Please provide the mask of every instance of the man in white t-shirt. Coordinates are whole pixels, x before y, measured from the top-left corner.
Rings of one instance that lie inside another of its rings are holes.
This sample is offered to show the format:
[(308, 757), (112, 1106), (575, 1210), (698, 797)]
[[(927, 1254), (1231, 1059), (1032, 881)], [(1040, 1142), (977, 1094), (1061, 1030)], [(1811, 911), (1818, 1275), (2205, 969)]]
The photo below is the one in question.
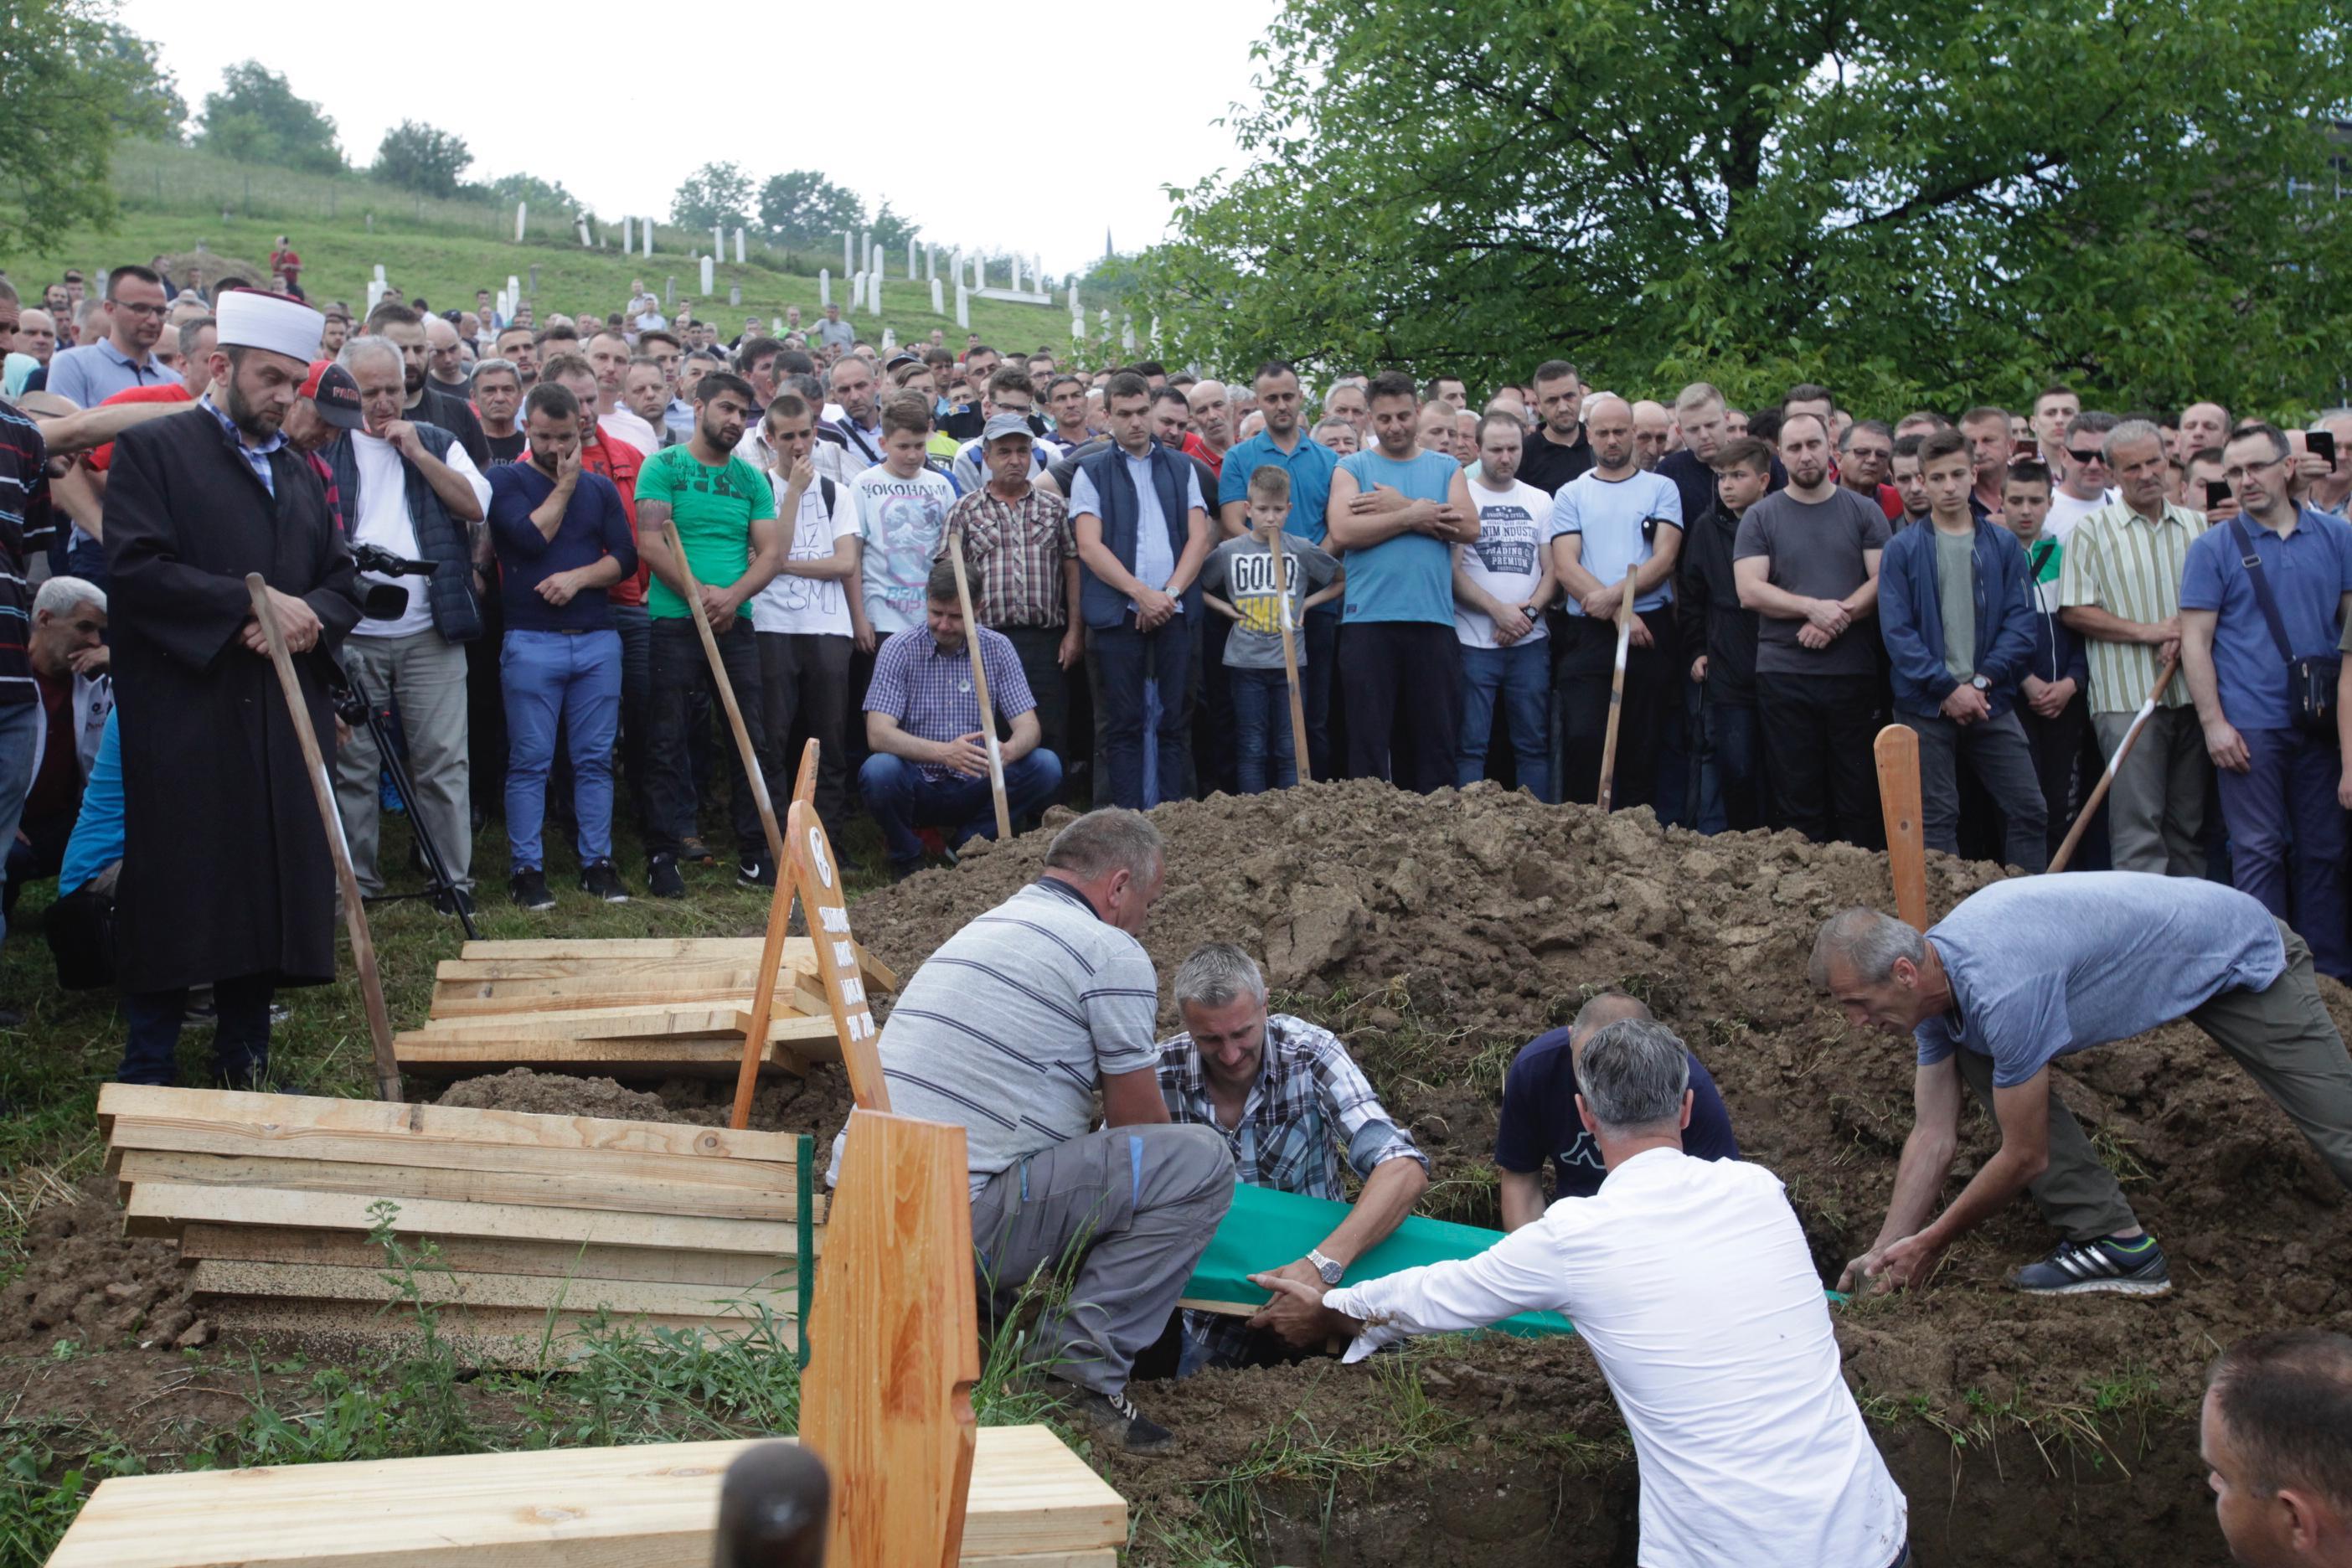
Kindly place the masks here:
[(2117, 501), (2120, 492), (2112, 486), (2112, 473), (2106, 465), (2103, 449), (2105, 437), (2119, 422), (2115, 415), (2100, 411), (2079, 412), (2068, 421), (2064, 429), (2063, 479), (2053, 489), (2049, 510), (2042, 522), (2043, 534), (2063, 543), (2077, 523), (2084, 517)]
[(926, 587), (944, 529), (947, 513), (958, 498), (950, 480), (924, 465), (932, 416), (930, 406), (920, 396), (898, 394), (883, 405), (879, 427), (882, 461), (848, 479), (847, 489), (854, 504), (861, 552), (860, 592), (850, 607), (858, 650), (869, 657), (888, 637), (926, 625)]
[(1516, 761), (1517, 783), (1548, 804), (1555, 801), (1549, 761), (1549, 651), (1543, 612), (1557, 586), (1549, 543), (1553, 498), (1517, 479), (1526, 427), (1514, 415), (1500, 411), (1486, 415), (1477, 425), (1477, 460), (1469, 474), (1469, 495), (1481, 526), (1473, 543), (1454, 546), (1454, 618), (1464, 669), (1463, 722), (1457, 754), (1457, 782), (1465, 786), (1484, 777), (1495, 709), (1499, 694)]
[(808, 403), (795, 393), (781, 392), (769, 403), (763, 419), (779, 525), (788, 539), (786, 560), (775, 578), (751, 601), (761, 670), (765, 733), (772, 754), (762, 762), (770, 778), (793, 778), (799, 761), (790, 749), (796, 724), (819, 743), (815, 806), (829, 837), (837, 846), (845, 841), (847, 764), (846, 739), (851, 656), (855, 628), (849, 604), (859, 577), (860, 557), (856, 511), (845, 487), (814, 473), (815, 416)]
[(1681, 1148), (1692, 1104), (1685, 1045), (1661, 1024), (1632, 1018), (1604, 1026), (1580, 1051), (1578, 1114), (1597, 1142), (1608, 1173), (1594, 1196), (1564, 1199), (1483, 1253), (1330, 1290), (1272, 1273), (1252, 1280), (1320, 1308), (1330, 1331), (1351, 1337), (1348, 1363), (1411, 1334), (1482, 1327), (1528, 1310), (1567, 1314), (1606, 1375), (1635, 1446), (1640, 1489), (1638, 1560), (1648, 1568), (1891, 1568), (1907, 1557), (1907, 1510), (1842, 1375), (1841, 1353), (1808, 1243), (1779, 1179), (1763, 1167), (1735, 1159), (1701, 1161)]

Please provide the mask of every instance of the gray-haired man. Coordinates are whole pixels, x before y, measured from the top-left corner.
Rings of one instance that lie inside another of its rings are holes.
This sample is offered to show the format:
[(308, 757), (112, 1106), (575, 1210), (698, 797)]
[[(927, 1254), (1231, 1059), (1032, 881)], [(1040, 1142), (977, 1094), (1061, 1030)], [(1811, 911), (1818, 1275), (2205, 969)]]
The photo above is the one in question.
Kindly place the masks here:
[[(1848, 1265), (1842, 1283), (1897, 1287), (1926, 1279), (1947, 1247), (2029, 1191), (2045, 1220), (2066, 1237), (2048, 1259), (2021, 1270), (2012, 1283), (2029, 1293), (2168, 1293), (2168, 1266), (2051, 1084), (2053, 1059), (2187, 1017), (2238, 1059), (2290, 1117), (2345, 1184), (2352, 1188), (2352, 1063), (2317, 992), (2308, 946), (2251, 896), (2200, 879), (2109, 871), (2000, 881), (1969, 897), (1925, 934), (1867, 908), (1844, 910), (1823, 925), (1811, 955), (1809, 977), (1859, 1026), (1870, 1025), (1916, 1037), (1915, 1126), (1901, 1158), (1885, 1221), (1870, 1251)], [(1986, 1106), (2000, 1128), (2001, 1146), (1948, 1206), (1929, 1221), (1955, 1153), (1963, 1082)]]
[[(1156, 1078), (1157, 974), (1139, 939), (1165, 880), (1160, 833), (1139, 812), (1095, 811), (1066, 826), (1049, 847), (1043, 876), (964, 926), (931, 954), (908, 982), (877, 1043), (896, 1112), (966, 1127), (974, 1238), (983, 1294), (1001, 1316), (1012, 1311), (1030, 1278), (1076, 1254), (1066, 1299), (1037, 1320), (1027, 1357), (1045, 1373), (1077, 1385), (1076, 1412), (1136, 1451), (1165, 1447), (1173, 1435), (1140, 1414), (1124, 1394), (1133, 1361), (1160, 1336), (1193, 1268), (1233, 1200), (1233, 1157), (1209, 1129), (1171, 1125)], [(1098, 1087), (1105, 1127), (1091, 1131)]]
[[(1187, 1030), (1160, 1044), (1159, 1084), (1172, 1121), (1214, 1127), (1231, 1150), (1240, 1183), (1338, 1202), (1347, 1201), (1339, 1166), (1342, 1154), (1363, 1185), (1349, 1214), (1315, 1248), (1276, 1272), (1305, 1284), (1336, 1285), (1355, 1259), (1395, 1231), (1428, 1184), (1427, 1160), (1388, 1112), (1340, 1040), (1326, 1028), (1286, 1014), (1269, 1015), (1264, 975), (1247, 952), (1229, 942), (1210, 942), (1196, 949), (1177, 969), (1171, 989)], [(1324, 1340), (1318, 1316), (1292, 1298), (1279, 1294), (1245, 1323), (1207, 1312), (1187, 1312), (1181, 1371), (1276, 1362)]]
[(1660, 1568), (1738, 1563), (1748, 1568), (1897, 1568), (1907, 1560), (1906, 1502), (1876, 1449), (1842, 1374), (1841, 1352), (1803, 1233), (1778, 1178), (1758, 1164), (1692, 1158), (1681, 1146), (1690, 1110), (1687, 1050), (1658, 1023), (1627, 1020), (1603, 1026), (1581, 1051), (1578, 1107), (1610, 1173), (1594, 1196), (1568, 1198), (1475, 1258), (1409, 1269), (1331, 1292), (1268, 1273), (1256, 1280), (1300, 1300), (1328, 1330), (1354, 1336), (1349, 1363), (1407, 1335), (1486, 1326), (1528, 1310), (1568, 1314), (1602, 1369), (1633, 1435), (1640, 1477), (1640, 1563)]

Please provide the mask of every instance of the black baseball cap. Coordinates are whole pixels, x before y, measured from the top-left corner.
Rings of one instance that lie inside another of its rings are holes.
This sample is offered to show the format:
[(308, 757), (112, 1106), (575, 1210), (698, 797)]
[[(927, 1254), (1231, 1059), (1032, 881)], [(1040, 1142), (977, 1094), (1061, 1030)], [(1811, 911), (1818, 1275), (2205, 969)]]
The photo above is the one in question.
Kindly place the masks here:
[(358, 431), (364, 426), (361, 398), (356, 383), (348, 371), (332, 361), (322, 360), (312, 363), (299, 395), (313, 401), (323, 421), (345, 431)]

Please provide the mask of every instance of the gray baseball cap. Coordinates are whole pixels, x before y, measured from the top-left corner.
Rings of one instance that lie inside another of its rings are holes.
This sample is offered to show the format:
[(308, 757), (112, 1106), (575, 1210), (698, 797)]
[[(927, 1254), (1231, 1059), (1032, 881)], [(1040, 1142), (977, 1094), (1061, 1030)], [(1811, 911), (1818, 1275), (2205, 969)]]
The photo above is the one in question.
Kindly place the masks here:
[(1024, 416), (1010, 412), (992, 415), (986, 423), (982, 437), (983, 446), (992, 443), (1000, 437), (1015, 435), (1034, 442), (1034, 437)]

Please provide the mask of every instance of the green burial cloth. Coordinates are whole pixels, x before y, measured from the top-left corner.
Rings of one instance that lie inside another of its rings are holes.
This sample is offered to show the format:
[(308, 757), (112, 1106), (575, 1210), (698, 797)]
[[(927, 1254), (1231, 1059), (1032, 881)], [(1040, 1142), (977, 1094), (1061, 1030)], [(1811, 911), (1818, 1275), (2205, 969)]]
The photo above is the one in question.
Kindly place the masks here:
[[(1233, 1204), (1182, 1293), (1185, 1300), (1248, 1303), (1263, 1302), (1269, 1293), (1248, 1279), (1250, 1274), (1267, 1272), (1301, 1258), (1336, 1228), (1348, 1213), (1348, 1205), (1245, 1184), (1237, 1184)], [(1428, 1264), (1471, 1258), (1503, 1239), (1501, 1232), (1415, 1215), (1406, 1218), (1390, 1237), (1356, 1260), (1342, 1280), (1353, 1284)], [(1574, 1328), (1564, 1316), (1549, 1311), (1521, 1314), (1492, 1326), (1500, 1331), (1528, 1338), (1570, 1333)]]

